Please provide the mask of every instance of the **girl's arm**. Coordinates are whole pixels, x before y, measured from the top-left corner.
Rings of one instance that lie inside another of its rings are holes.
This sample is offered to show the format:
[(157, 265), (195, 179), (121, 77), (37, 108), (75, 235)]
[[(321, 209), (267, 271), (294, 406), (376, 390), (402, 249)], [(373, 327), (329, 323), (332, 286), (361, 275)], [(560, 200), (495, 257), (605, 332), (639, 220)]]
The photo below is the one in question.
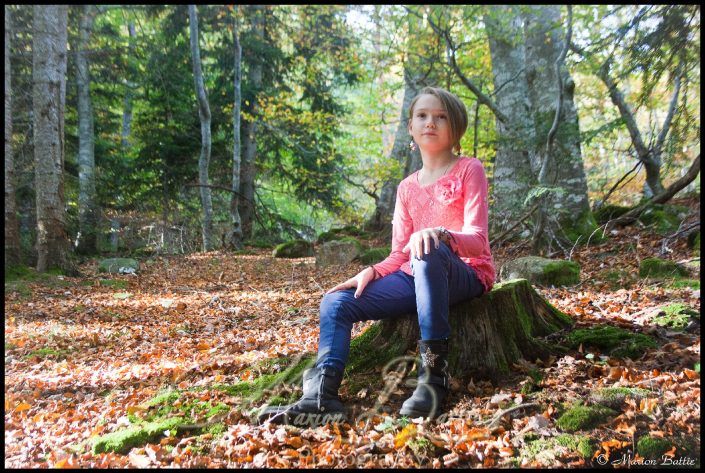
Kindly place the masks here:
[(401, 184), (397, 188), (395, 207), (392, 223), (392, 245), (390, 255), (382, 261), (372, 266), (377, 274), (376, 279), (383, 277), (397, 270), (409, 259), (409, 255), (401, 251), (408, 242), (413, 229), (412, 221), (405, 204), (402, 199)]
[(474, 159), (468, 168), (468, 174), (463, 182), (464, 214), (464, 222), (461, 231), (449, 231), (451, 249), (461, 257), (472, 257), (489, 256), (488, 229), (488, 182), (482, 164), (479, 160)]

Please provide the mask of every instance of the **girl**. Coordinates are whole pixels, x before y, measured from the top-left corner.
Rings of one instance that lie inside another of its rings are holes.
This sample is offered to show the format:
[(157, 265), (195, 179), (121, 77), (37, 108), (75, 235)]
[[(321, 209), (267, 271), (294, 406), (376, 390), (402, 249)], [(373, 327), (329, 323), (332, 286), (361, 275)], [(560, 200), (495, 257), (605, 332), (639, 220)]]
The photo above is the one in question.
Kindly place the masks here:
[(449, 382), (447, 370), (448, 342), (450, 327), (448, 321), (449, 305), (479, 296), (491, 289), (495, 278), (495, 271), (488, 240), (488, 222), (487, 181), (481, 162), (477, 159), (460, 155), (460, 141), (467, 127), (467, 114), (464, 104), (454, 95), (443, 89), (426, 86), (410, 104), (408, 130), (413, 139), (410, 146), (419, 148), (423, 162), (423, 168), (407, 177), (398, 185), (393, 221), (392, 249), (389, 256), (380, 263), (366, 268), (353, 277), (329, 290), (320, 304), (320, 329), (318, 355), (315, 367), (304, 372), (303, 396), (297, 403), (268, 411), (259, 419), (280, 423), (306, 423), (306, 416), (325, 414), (330, 419), (344, 419), (345, 409), (337, 395), (349, 351), (353, 322), (397, 317), (417, 311), (422, 341), (418, 341), (420, 355), (417, 386), (411, 397), (403, 403), (400, 414), (412, 417), (436, 417), (447, 395)]

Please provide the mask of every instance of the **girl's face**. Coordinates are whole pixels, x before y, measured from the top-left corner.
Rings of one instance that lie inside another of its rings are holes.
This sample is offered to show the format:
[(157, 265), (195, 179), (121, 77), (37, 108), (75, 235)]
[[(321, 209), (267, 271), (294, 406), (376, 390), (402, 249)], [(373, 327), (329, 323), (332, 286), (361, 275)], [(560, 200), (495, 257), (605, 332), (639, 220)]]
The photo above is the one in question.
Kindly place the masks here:
[(429, 152), (440, 152), (446, 150), (452, 150), (451, 133), (449, 119), (448, 115), (441, 102), (436, 96), (428, 94), (423, 94), (416, 102), (414, 108), (412, 117), (409, 123), (409, 132), (421, 150)]

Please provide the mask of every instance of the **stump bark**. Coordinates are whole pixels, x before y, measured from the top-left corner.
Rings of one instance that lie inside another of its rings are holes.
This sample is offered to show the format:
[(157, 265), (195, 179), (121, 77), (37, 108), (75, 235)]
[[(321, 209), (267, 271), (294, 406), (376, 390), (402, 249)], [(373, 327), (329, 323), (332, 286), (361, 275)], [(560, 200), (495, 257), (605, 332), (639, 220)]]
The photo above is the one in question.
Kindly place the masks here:
[[(516, 279), (493, 285), (493, 289), (483, 296), (456, 304), (450, 308), (449, 319), (451, 328), (449, 362), (449, 373), (454, 377), (472, 376), (477, 379), (497, 379), (509, 373), (511, 364), (522, 358), (532, 361), (538, 358), (545, 359), (551, 354), (559, 351), (558, 347), (538, 339), (573, 325), (571, 318), (554, 307), (540, 296), (526, 279)], [(385, 353), (387, 357), (404, 355), (407, 351), (416, 349), (419, 332), (417, 313), (413, 313), (399, 318), (378, 322), (379, 327), (370, 327), (376, 335), (366, 338), (355, 351), (362, 353)]]

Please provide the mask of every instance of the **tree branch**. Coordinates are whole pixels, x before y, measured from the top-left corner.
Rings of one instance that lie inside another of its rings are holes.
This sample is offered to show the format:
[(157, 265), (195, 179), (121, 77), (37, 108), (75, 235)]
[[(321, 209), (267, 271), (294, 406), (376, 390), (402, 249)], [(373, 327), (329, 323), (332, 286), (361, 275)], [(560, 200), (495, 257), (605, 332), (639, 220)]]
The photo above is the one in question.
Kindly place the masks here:
[[(437, 34), (445, 40), (447, 46), (450, 51), (449, 59), (453, 69), (465, 86), (473, 92), (480, 103), (487, 106), (494, 114), (499, 121), (509, 129), (511, 125), (509, 119), (498, 107), (490, 97), (485, 94), (469, 79), (463, 74), (456, 61), (455, 53), (457, 48), (454, 45), (447, 30), (443, 30), (437, 25), (436, 25), (428, 15), (426, 19), (436, 34)], [(409, 13), (421, 18), (420, 14), (405, 6), (404, 7)]]
[(667, 115), (665, 119), (660, 133), (657, 139), (655, 149), (660, 153), (671, 125), (677, 106), (681, 84), (683, 65), (682, 60), (676, 72), (675, 87)]
[(678, 192), (689, 184), (696, 178), (700, 171), (700, 154), (698, 154), (687, 173), (672, 184), (663, 192), (653, 197), (652, 199), (628, 212), (616, 219), (608, 221), (605, 231), (608, 231), (618, 224), (628, 224), (634, 222), (651, 204), (662, 204), (668, 201)]

